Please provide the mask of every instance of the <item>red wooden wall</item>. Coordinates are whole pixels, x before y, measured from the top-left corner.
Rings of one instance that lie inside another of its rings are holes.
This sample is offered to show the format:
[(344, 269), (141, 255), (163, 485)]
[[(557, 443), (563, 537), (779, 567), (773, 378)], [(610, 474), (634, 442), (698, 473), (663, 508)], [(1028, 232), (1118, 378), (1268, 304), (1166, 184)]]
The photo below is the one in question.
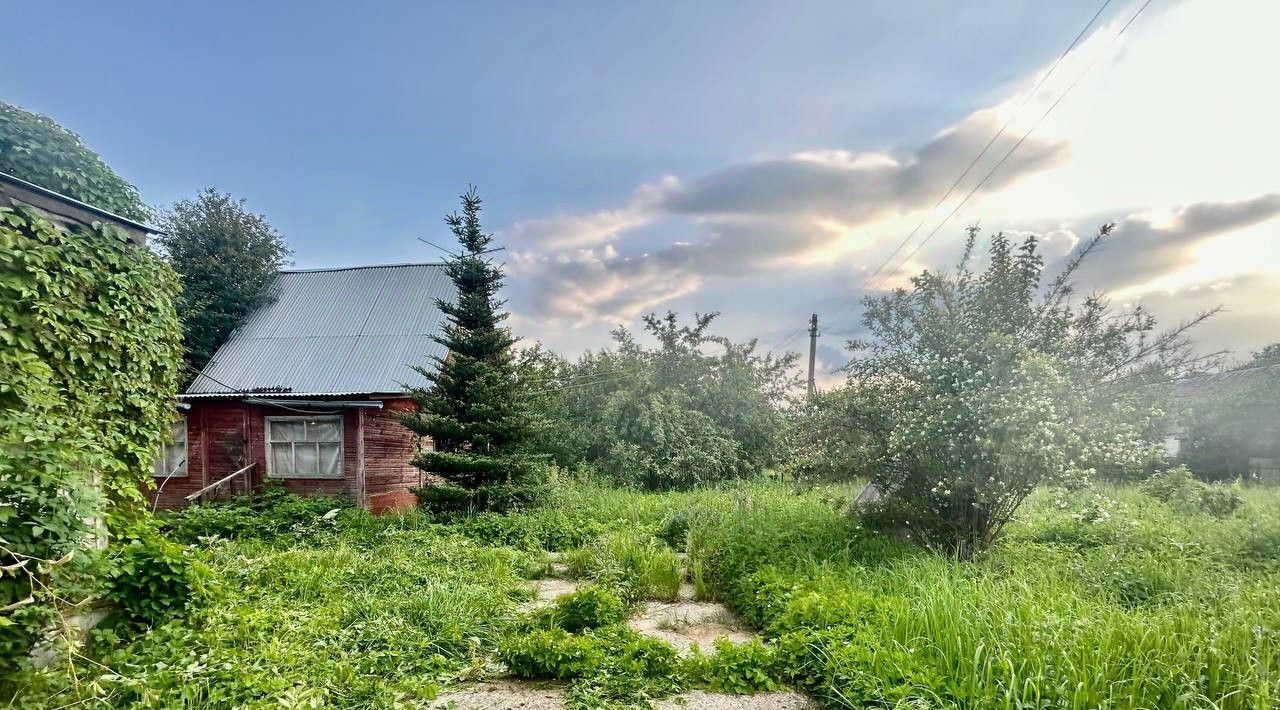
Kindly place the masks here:
[(423, 486), (424, 473), (410, 463), (416, 452), (417, 444), (398, 418), (399, 414), (417, 408), (411, 398), (385, 401), (381, 410), (365, 410), (363, 427), (366, 495), (370, 509), (375, 513), (417, 505), (411, 489)]
[[(377, 512), (411, 506), (416, 503), (409, 489), (422, 485), (423, 473), (411, 464), (417, 445), (412, 434), (398, 422), (397, 413), (411, 410), (417, 405), (407, 398), (383, 399), (383, 408), (343, 408), (343, 479), (271, 478), (296, 494), (328, 494), (359, 498), (358, 503)], [(185, 497), (253, 462), (258, 463), (254, 473), (255, 485), (261, 485), (266, 478), (265, 418), (269, 416), (306, 416), (302, 413), (269, 406), (249, 404), (238, 401), (194, 400), (186, 413), (188, 428), (188, 475), (184, 478), (156, 479), (152, 494), (159, 490), (159, 509), (185, 506)]]

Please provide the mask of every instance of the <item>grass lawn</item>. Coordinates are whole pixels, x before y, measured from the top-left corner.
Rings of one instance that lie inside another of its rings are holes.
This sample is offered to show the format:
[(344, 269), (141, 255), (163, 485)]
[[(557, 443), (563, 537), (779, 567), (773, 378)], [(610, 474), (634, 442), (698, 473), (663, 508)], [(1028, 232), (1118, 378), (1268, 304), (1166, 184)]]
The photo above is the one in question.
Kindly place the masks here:
[[(714, 491), (650, 494), (580, 486), (563, 489), (553, 506), (521, 514), (477, 516), (445, 525), (415, 514), (377, 519), (352, 509), (322, 521), (319, 507), (298, 505), (275, 517), (216, 508), (189, 516), (174, 529), (206, 569), (188, 616), (144, 631), (102, 631), (81, 660), (28, 676), (15, 699), (17, 707), (426, 707), (441, 689), (504, 672), (565, 680), (571, 705), (641, 704), (689, 687), (741, 693), (795, 685), (829, 706), (973, 708), (1280, 708), (1280, 490), (1245, 490), (1246, 505), (1225, 520), (1175, 510), (1130, 488), (1106, 489), (1105, 500), (1057, 500), (1047, 491), (1036, 495), (996, 550), (974, 562), (955, 562), (864, 531), (844, 511), (853, 491), (834, 487), (802, 491), (782, 484), (746, 484)], [(689, 657), (619, 622), (647, 600), (675, 598), (683, 578), (693, 584), (696, 598), (722, 600), (765, 639)], [(559, 564), (587, 585), (570, 600), (544, 611), (520, 611), (532, 594), (527, 580), (548, 574)]]

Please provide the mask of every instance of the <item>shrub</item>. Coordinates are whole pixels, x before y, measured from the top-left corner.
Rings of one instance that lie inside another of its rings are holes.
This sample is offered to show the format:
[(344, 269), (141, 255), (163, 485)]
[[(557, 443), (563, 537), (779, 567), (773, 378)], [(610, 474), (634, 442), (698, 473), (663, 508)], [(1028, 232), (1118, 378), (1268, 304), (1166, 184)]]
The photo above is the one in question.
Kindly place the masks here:
[(662, 391), (635, 398), (620, 393), (606, 403), (607, 425), (615, 436), (603, 457), (595, 464), (618, 485), (635, 485), (652, 490), (686, 490), (702, 484), (744, 476), (750, 469), (740, 445), (709, 416), (690, 407), (679, 392)]
[(124, 620), (129, 624), (153, 625), (171, 617), (183, 614), (191, 604), (195, 593), (199, 567), (191, 558), (183, 547), (159, 536), (149, 536), (122, 544), (113, 554), (113, 567), (107, 586), (105, 597), (119, 612)]
[(851, 418), (845, 426), (865, 434), (860, 447), (872, 479), (881, 493), (878, 522), (889, 531), (907, 530), (916, 541), (968, 560), (998, 540), (1026, 497), (1043, 484), (1083, 487), (1097, 475), (1115, 476), (1142, 467), (1154, 454), (1146, 434), (1160, 416), (1161, 392), (1145, 384), (1171, 376), (1185, 360), (1186, 332), (1197, 320), (1164, 334), (1153, 334), (1155, 319), (1140, 308), (1114, 314), (1106, 299), (1096, 295), (1073, 303), (1071, 279), (1083, 260), (1111, 231), (1105, 226), (1046, 289), (1041, 284), (1044, 263), (1033, 236), (1016, 245), (1002, 233), (991, 237), (988, 264), (980, 274), (971, 269), (978, 240), (975, 227), (954, 272), (925, 272), (912, 278), (912, 287), (864, 299), (864, 324), (872, 339), (854, 345), (863, 354), (848, 364)]
[(860, 430), (847, 426), (858, 417), (856, 409), (857, 402), (848, 389), (838, 388), (817, 392), (789, 410), (782, 437), (788, 454), (778, 467), (779, 472), (784, 478), (788, 475), (795, 480), (820, 481), (854, 481), (863, 474), (862, 448), (866, 437)]
[(574, 592), (558, 597), (555, 603), (553, 617), (555, 624), (566, 631), (573, 632), (624, 622), (628, 615), (628, 607), (618, 595), (599, 585), (587, 585)]
[(1242, 504), (1243, 500), (1236, 489), (1229, 485), (1221, 483), (1205, 483), (1194, 478), (1190, 470), (1182, 465), (1154, 474), (1140, 485), (1141, 490), (1152, 497), (1184, 512), (1201, 512), (1219, 518), (1231, 516)]
[(714, 518), (715, 512), (703, 506), (688, 506), (679, 509), (669, 515), (663, 522), (657, 536), (675, 550), (685, 550), (689, 529), (696, 524), (705, 524)]
[(414, 489), (422, 509), (432, 515), (447, 518), (459, 515), (485, 512), (500, 513), (521, 512), (539, 507), (547, 502), (553, 492), (548, 484), (495, 484), (471, 488), (448, 483), (440, 483)]
[(644, 347), (626, 328), (614, 331), (615, 348), (585, 355), (574, 364), (561, 363), (547, 369), (552, 382), (570, 384), (541, 404), (560, 425), (563, 439), (573, 441), (572, 451), (619, 484), (658, 490), (679, 490), (757, 473), (779, 458), (783, 415), (782, 405), (799, 382), (793, 367), (797, 355), (757, 354), (755, 343), (736, 344), (708, 332), (717, 314), (699, 314), (691, 325), (681, 325), (673, 312), (661, 317), (651, 314), (643, 317), (644, 330), (658, 342), (657, 347)]
[(735, 644), (725, 639), (719, 639), (714, 642), (715, 654), (711, 656), (696, 654), (685, 661), (686, 673), (691, 685), (703, 687), (716, 692), (744, 694), (776, 690), (780, 685), (780, 669), (773, 647), (764, 645), (757, 638), (741, 644)]
[(287, 536), (302, 540), (333, 530), (338, 524), (331, 512), (349, 510), (352, 505), (349, 499), (331, 496), (300, 496), (289, 493), (283, 487), (273, 486), (265, 489), (251, 498), (242, 497), (226, 502), (197, 505), (169, 514), (164, 520), (164, 528), (173, 539), (187, 543), (194, 543), (203, 538), (255, 538), (268, 539)]

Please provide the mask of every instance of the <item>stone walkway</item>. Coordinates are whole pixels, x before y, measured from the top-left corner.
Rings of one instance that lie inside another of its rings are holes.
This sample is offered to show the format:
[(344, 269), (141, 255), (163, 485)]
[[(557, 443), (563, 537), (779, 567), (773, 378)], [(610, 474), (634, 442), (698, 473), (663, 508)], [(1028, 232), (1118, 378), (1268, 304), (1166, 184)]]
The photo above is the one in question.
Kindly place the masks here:
[(472, 684), (441, 694), (429, 707), (436, 710), (558, 710), (565, 707), (563, 686), (559, 684), (513, 679), (500, 679)]
[[(696, 643), (703, 653), (714, 653), (713, 642), (722, 638), (741, 644), (758, 636), (723, 605), (716, 602), (694, 601), (692, 585), (682, 585), (679, 600), (674, 602), (646, 601), (642, 612), (628, 622), (628, 626), (639, 633), (668, 642), (682, 654), (688, 654)], [(558, 710), (565, 707), (564, 684), (507, 678), (470, 684), (441, 694), (430, 707), (443, 710)], [(795, 710), (817, 708), (816, 702), (794, 691), (740, 695), (695, 691), (655, 701), (658, 710), (730, 710), (739, 708), (749, 710)], [(529, 612), (551, 606), (558, 597), (576, 591), (583, 583), (563, 577), (569, 572), (567, 565), (555, 561), (550, 569), (556, 577), (529, 581), (535, 598), (520, 605), (521, 612)]]
[(712, 602), (702, 602), (683, 599), (677, 602), (647, 602), (642, 613), (628, 622), (629, 626), (639, 633), (666, 641), (675, 647), (682, 654), (687, 654), (696, 643), (703, 653), (714, 653), (713, 641), (724, 638), (736, 644), (749, 641), (757, 635), (748, 628), (723, 604)]
[(530, 585), (534, 593), (534, 598), (521, 604), (518, 608), (523, 612), (529, 612), (552, 606), (557, 598), (575, 591), (582, 583), (576, 580), (556, 578), (546, 578), (531, 581)]

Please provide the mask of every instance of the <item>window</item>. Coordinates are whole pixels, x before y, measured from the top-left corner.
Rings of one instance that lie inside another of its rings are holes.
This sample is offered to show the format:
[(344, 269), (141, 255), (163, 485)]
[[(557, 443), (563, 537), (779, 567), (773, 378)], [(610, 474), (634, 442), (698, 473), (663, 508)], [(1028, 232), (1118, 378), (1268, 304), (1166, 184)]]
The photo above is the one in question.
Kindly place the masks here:
[(168, 441), (163, 444), (154, 464), (153, 476), (162, 478), (169, 477), (187, 477), (187, 422), (185, 417), (174, 421), (171, 425)]
[(328, 417), (266, 417), (267, 469), (269, 476), (279, 478), (343, 478), (343, 452), (342, 448), (343, 428), (341, 416)]

